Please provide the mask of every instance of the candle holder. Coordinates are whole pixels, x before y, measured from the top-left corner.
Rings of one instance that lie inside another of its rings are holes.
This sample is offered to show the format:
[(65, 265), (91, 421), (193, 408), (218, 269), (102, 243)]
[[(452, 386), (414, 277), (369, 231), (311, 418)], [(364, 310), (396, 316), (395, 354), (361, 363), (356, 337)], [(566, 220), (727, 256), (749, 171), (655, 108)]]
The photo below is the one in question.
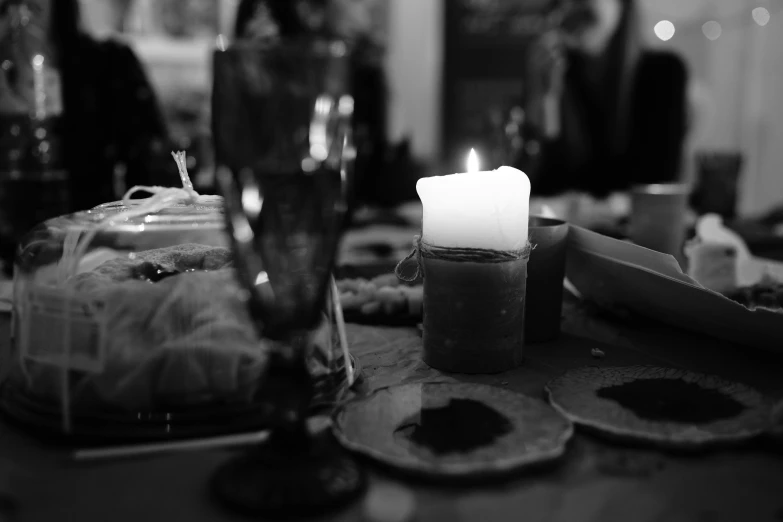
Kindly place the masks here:
[(680, 263), (684, 265), (684, 257), (682, 251), (685, 239), (686, 229), (685, 221), (690, 191), (689, 185), (681, 183), (639, 185), (632, 188), (631, 193), (632, 200), (629, 233), (631, 240), (638, 245), (653, 250), (674, 256)]
[(531, 215), (529, 222), (530, 239), (532, 247), (528, 264), (528, 279), (526, 291), (525, 340), (529, 343), (546, 342), (557, 338), (560, 333), (563, 296), (563, 287), (569, 226), (564, 221)]
[[(530, 244), (518, 251), (502, 251), (474, 248), (448, 248), (427, 244), (417, 237), (416, 250), (419, 269), (414, 277), (423, 276), (424, 301), (423, 341), (423, 359), (429, 366), (445, 372), (474, 374), (499, 373), (518, 367), (524, 360), (525, 330), (525, 301), (527, 278), (527, 266), (530, 255)], [(398, 276), (402, 276), (398, 266)]]

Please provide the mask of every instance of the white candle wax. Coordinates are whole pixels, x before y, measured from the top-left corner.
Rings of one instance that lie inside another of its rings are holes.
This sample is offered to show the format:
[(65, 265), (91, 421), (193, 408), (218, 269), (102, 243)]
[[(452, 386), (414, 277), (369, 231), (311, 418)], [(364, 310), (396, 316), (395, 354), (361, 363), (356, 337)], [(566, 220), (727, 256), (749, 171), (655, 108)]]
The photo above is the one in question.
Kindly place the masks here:
[(529, 178), (521, 171), (505, 166), (493, 171), (473, 172), (423, 178), (417, 182), (417, 191), (423, 205), (422, 239), (427, 243), (443, 247), (480, 248), (504, 251), (520, 250), (526, 245), (528, 237), (528, 227), (530, 188)]

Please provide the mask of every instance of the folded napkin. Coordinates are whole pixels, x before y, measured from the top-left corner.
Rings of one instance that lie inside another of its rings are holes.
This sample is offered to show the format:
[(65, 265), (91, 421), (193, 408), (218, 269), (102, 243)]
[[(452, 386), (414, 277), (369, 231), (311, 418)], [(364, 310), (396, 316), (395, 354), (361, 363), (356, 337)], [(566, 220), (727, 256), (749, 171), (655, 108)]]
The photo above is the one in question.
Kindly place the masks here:
[(723, 247), (733, 251), (732, 272), (733, 286), (740, 287), (751, 286), (759, 282), (765, 277), (770, 277), (783, 281), (783, 264), (770, 260), (758, 258), (753, 256), (744, 240), (735, 232), (724, 226), (722, 218), (714, 214), (708, 214), (701, 217), (696, 224), (696, 239), (685, 249), (691, 259), (690, 275), (699, 282), (709, 287), (705, 282), (699, 280), (700, 276), (695, 272), (699, 270), (698, 263), (694, 263), (697, 250), (712, 247)]

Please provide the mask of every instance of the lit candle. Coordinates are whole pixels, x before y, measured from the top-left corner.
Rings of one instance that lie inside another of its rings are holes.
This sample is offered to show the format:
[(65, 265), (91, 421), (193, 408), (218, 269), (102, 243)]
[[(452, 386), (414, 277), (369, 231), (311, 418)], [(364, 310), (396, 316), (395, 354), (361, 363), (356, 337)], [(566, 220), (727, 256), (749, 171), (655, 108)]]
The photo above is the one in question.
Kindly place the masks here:
[(522, 363), (524, 347), (524, 313), (528, 255), (528, 225), (530, 182), (524, 173), (514, 168), (502, 167), (492, 171), (479, 171), (478, 156), (472, 150), (467, 160), (467, 173), (425, 178), (418, 181), (417, 190), (423, 205), (422, 238), (419, 246), (420, 262), (423, 272), (424, 300), (423, 361), (440, 371), (463, 373), (496, 373), (512, 369)]
[(467, 161), (468, 167), (467, 172), (449, 175), (423, 178), (418, 181), (417, 190), (423, 206), (422, 241), (442, 247), (479, 248), (503, 251), (517, 251), (523, 249), (528, 239), (528, 227), (530, 183), (526, 175), (517, 169), (504, 166), (492, 171), (478, 171), (478, 155), (472, 149)]

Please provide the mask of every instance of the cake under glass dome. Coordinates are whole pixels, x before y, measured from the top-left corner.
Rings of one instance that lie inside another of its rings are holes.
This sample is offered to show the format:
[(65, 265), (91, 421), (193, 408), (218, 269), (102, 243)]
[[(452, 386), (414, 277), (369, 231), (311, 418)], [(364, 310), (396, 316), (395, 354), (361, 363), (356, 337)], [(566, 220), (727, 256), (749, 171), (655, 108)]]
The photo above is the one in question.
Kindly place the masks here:
[[(258, 337), (246, 309), (244, 293), (235, 279), (232, 255), (225, 229), (222, 197), (200, 196), (194, 201), (168, 201), (164, 208), (151, 208), (147, 200), (129, 200), (50, 220), (31, 230), (19, 248), (15, 269), (12, 341), (8, 372), (2, 385), (2, 408), (8, 416), (46, 434), (68, 433), (79, 439), (138, 439), (191, 436), (262, 427), (274, 404), (274, 397), (265, 397), (261, 388), (273, 342)], [(333, 325), (331, 308), (309, 343), (308, 366), (316, 384), (315, 407), (331, 404), (349, 386), (344, 354)]]

